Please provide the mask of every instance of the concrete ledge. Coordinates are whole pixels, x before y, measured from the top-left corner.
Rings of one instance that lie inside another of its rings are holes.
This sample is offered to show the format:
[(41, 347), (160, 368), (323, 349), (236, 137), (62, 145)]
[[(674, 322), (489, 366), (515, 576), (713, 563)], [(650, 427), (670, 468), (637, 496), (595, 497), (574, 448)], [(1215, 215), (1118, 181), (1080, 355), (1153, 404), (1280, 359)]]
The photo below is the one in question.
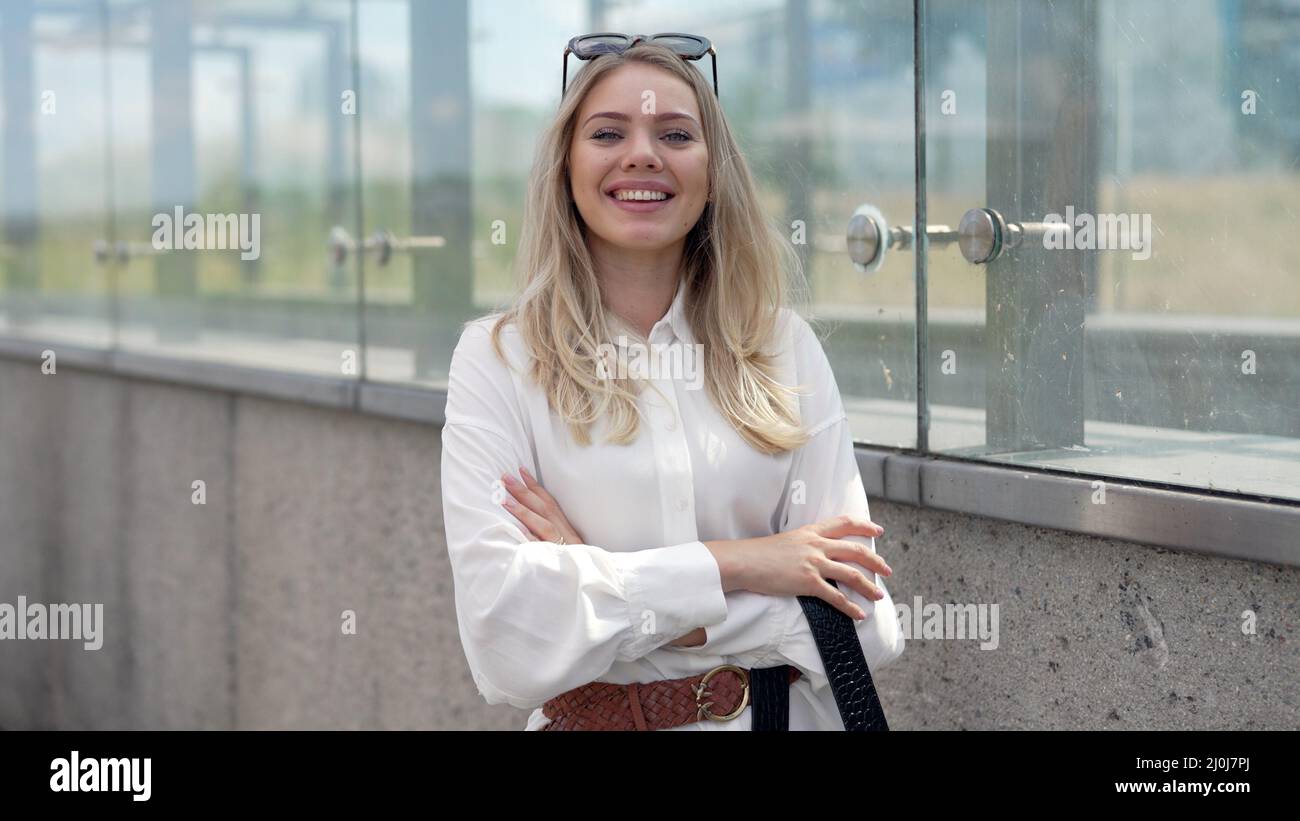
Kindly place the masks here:
[(868, 495), (917, 506), (973, 514), (997, 519), (1187, 551), (1281, 565), (1300, 566), (1300, 505), (1284, 502), (1261, 502), (1222, 494), (1190, 492), (1101, 477), (1084, 477), (950, 458), (858, 447), (858, 464)]
[(202, 387), (242, 394), (254, 395), (334, 408), (356, 407), (359, 384), (356, 380), (260, 369), (210, 362), (174, 359), (124, 351), (112, 351), (109, 367), (116, 373), (136, 378)]
[(445, 420), (446, 391), (409, 385), (363, 382), (360, 386), (360, 403), (359, 408), (360, 412), (410, 421), (440, 424)]

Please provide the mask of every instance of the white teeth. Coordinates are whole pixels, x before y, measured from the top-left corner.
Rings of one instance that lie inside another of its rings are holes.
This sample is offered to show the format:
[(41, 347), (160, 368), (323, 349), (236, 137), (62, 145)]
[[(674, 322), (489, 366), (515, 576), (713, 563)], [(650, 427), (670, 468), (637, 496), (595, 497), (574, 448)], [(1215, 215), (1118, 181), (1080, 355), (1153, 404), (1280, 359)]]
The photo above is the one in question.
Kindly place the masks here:
[(622, 189), (614, 193), (615, 198), (622, 201), (627, 201), (631, 200), (640, 201), (656, 201), (663, 200), (668, 198), (668, 193), (659, 191)]

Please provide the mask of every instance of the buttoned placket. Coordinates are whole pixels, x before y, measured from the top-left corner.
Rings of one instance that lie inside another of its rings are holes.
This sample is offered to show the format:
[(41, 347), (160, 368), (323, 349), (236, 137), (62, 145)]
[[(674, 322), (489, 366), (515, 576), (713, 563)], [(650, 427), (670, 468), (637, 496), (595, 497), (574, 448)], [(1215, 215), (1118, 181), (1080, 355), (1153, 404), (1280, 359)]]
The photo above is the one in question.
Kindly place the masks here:
[(664, 355), (663, 347), (681, 343), (673, 331), (670, 315), (657, 322), (649, 335), (650, 353), (653, 360), (649, 381), (659, 391), (647, 390), (641, 394), (647, 406), (646, 411), (658, 470), (664, 538), (668, 545), (694, 541), (698, 538), (694, 504), (694, 488), (692, 467), (674, 374), (667, 366), (672, 357)]

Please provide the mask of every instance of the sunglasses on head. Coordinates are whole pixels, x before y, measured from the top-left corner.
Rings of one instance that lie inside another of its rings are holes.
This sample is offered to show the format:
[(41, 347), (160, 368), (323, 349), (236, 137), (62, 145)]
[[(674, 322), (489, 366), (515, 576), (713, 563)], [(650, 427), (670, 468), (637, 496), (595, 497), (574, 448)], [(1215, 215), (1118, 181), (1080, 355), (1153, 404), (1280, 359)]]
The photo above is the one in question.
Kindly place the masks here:
[(605, 54), (619, 54), (641, 42), (650, 42), (667, 47), (685, 60), (698, 60), (707, 54), (711, 57), (713, 81), (716, 97), (718, 93), (716, 62), (716, 51), (709, 40), (701, 36), (677, 33), (663, 33), (650, 36), (613, 33), (596, 33), (574, 37), (568, 43), (564, 52), (562, 99), (567, 90), (567, 61), (570, 54), (582, 60), (590, 60)]

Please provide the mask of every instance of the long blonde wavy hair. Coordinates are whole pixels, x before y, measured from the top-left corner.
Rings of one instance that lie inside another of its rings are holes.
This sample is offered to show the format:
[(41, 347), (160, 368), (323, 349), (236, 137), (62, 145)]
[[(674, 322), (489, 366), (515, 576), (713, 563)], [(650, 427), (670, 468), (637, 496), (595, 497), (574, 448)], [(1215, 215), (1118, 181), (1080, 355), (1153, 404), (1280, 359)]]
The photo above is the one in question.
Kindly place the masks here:
[(800, 422), (796, 395), (802, 387), (779, 384), (774, 370), (776, 324), (784, 303), (793, 295), (793, 284), (802, 281), (799, 258), (763, 214), (750, 173), (711, 87), (699, 72), (665, 47), (647, 43), (589, 61), (576, 75), (551, 126), (545, 131), (532, 169), (516, 261), (520, 291), (492, 328), (492, 344), (497, 355), (509, 365), (501, 345), (500, 332), (513, 321), (532, 357), (532, 377), (545, 392), (552, 410), (566, 420), (577, 443), (590, 445), (590, 426), (606, 413), (610, 415), (609, 441), (623, 445), (635, 440), (641, 419), (636, 400), (641, 380), (613, 380), (599, 366), (598, 352), (620, 333), (645, 340), (606, 309), (585, 235), (586, 227), (570, 192), (568, 155), (577, 113), (586, 95), (605, 74), (628, 62), (648, 63), (681, 79), (694, 89), (709, 157), (708, 176), (713, 197), (686, 238), (680, 274), (686, 281), (685, 314), (703, 355), (703, 382), (715, 407), (734, 429), (759, 452), (774, 454), (794, 449), (809, 439)]

